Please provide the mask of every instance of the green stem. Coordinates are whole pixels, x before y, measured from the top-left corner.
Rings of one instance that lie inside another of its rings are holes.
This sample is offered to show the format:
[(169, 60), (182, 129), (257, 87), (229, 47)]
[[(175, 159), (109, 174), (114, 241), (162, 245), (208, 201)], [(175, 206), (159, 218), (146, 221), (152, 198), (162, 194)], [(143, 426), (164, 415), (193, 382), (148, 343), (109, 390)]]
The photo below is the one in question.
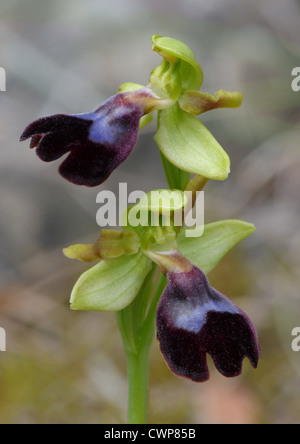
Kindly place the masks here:
[(137, 353), (127, 353), (127, 366), (128, 388), (128, 424), (147, 424), (148, 408), (149, 375), (149, 363), (150, 347), (145, 347)]
[(142, 424), (147, 422), (149, 382), (149, 358), (151, 346), (154, 338), (155, 330), (155, 321), (157, 305), (166, 284), (166, 278), (161, 274), (160, 274), (152, 300), (140, 334), (140, 347), (138, 353), (127, 353), (128, 379), (129, 390), (128, 407), (128, 416), (130, 424)]
[(148, 340), (151, 340), (151, 334), (152, 336), (152, 340), (154, 335), (155, 329), (155, 323), (157, 307), (159, 301), (163, 291), (167, 283), (167, 278), (161, 273), (160, 273), (154, 294), (150, 305), (148, 311), (145, 321), (143, 326), (142, 335), (145, 339), (149, 336)]
[(132, 304), (116, 314), (119, 327), (123, 340), (127, 363), (128, 393), (128, 420), (129, 424), (147, 424), (149, 381), (149, 365), (151, 345), (153, 341), (155, 333), (155, 322), (156, 310), (158, 302), (166, 282), (165, 277), (160, 273), (152, 299), (147, 312), (146, 313), (145, 306), (149, 300), (153, 284), (153, 279), (157, 268), (155, 265), (149, 274), (139, 294)]

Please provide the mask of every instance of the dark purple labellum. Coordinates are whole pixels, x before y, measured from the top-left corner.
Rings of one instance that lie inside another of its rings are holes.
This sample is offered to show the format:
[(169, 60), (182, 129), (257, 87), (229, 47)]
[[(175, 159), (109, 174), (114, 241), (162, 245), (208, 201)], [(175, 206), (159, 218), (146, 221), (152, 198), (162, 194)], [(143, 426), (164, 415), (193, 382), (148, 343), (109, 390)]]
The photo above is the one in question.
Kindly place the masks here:
[(39, 119), (28, 126), (21, 137), (21, 141), (32, 138), (30, 147), (35, 148), (38, 156), (45, 162), (51, 162), (70, 152), (59, 168), (60, 174), (69, 181), (79, 185), (83, 185), (91, 187), (96, 186), (104, 182), (114, 170), (118, 166), (127, 158), (136, 144), (139, 128), (139, 122), (144, 113), (144, 109), (142, 103), (130, 98), (130, 94), (118, 94), (107, 100), (99, 109), (94, 112), (76, 115), (66, 115), (60, 114)]
[(253, 367), (257, 367), (260, 352), (256, 332), (253, 325), (247, 315), (228, 299), (210, 286), (206, 277), (202, 271), (194, 266), (190, 272), (170, 273), (168, 277), (168, 284), (160, 300), (157, 313), (157, 333), (161, 351), (171, 370), (176, 374), (193, 380), (197, 382), (203, 382), (210, 378), (206, 357), (207, 352), (213, 359), (216, 367), (225, 377), (238, 376), (241, 372), (244, 358), (248, 357)]

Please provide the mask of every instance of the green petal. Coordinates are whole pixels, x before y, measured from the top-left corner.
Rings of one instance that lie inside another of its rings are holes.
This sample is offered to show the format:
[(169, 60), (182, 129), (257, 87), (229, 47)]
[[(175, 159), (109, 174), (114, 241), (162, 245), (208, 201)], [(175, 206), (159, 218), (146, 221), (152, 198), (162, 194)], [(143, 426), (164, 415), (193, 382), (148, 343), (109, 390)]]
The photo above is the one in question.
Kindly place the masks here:
[(207, 93), (203, 93), (199, 91), (186, 91), (180, 99), (179, 102), (182, 109), (192, 114), (197, 115), (210, 110), (220, 108), (236, 108), (240, 106), (243, 100), (243, 95), (238, 92), (229, 92), (221, 90), (212, 95)]
[(63, 251), (64, 255), (70, 259), (75, 259), (80, 260), (86, 262), (91, 262), (96, 261), (100, 259), (99, 254), (99, 253), (96, 248), (96, 244), (75, 244), (63, 249)]
[(206, 177), (210, 179), (223, 180), (227, 178), (230, 170), (230, 160), (227, 154), (205, 126), (194, 116), (184, 111), (176, 104), (172, 107), (166, 110), (159, 112), (159, 127), (155, 139), (161, 151), (166, 158), (177, 167), (187, 172)]
[(203, 72), (190, 48), (182, 42), (176, 39), (167, 37), (163, 37), (159, 35), (153, 35), (152, 38), (153, 46), (153, 50), (159, 53), (163, 58), (171, 63), (175, 63), (178, 58), (180, 61), (180, 71), (182, 82), (183, 89), (190, 89), (199, 90), (203, 82)]
[(255, 231), (254, 225), (240, 220), (224, 220), (205, 225), (203, 236), (196, 238), (186, 237), (183, 229), (177, 240), (179, 248), (184, 255), (186, 257), (195, 265), (205, 273), (209, 273), (220, 261), (235, 245)]
[(77, 259), (86, 262), (98, 261), (101, 259), (108, 259), (120, 257), (125, 254), (128, 255), (132, 255), (138, 253), (140, 246), (139, 238), (135, 233), (113, 230), (107, 230), (103, 229), (99, 238), (94, 244), (76, 244), (62, 250), (64, 251), (65, 256), (71, 259)]
[(118, 311), (129, 305), (134, 299), (140, 290), (147, 275), (151, 268), (151, 261), (141, 253), (131, 256), (122, 256), (118, 258), (104, 260), (81, 275), (74, 287), (71, 296), (71, 309), (76, 310), (107, 311)]

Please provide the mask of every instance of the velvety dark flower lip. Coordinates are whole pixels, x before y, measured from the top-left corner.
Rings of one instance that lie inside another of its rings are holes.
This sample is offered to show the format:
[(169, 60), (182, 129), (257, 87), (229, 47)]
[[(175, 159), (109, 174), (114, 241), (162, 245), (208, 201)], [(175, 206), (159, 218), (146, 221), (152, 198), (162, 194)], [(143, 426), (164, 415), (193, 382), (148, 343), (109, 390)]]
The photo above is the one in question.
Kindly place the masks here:
[(188, 378), (197, 382), (203, 382), (209, 379), (209, 373), (206, 357), (207, 353), (211, 356), (217, 369), (226, 377), (232, 377), (240, 375), (244, 358), (248, 357), (253, 367), (257, 367), (260, 351), (257, 335), (253, 324), (244, 312), (223, 295), (211, 287), (205, 274), (195, 266), (189, 272), (173, 273), (168, 274), (168, 284), (160, 300), (157, 313), (157, 334), (161, 351), (169, 367), (176, 375)]
[(78, 185), (83, 185), (91, 187), (101, 184), (108, 178), (115, 168), (121, 164), (130, 154), (136, 143), (138, 135), (140, 118), (147, 112), (152, 111), (151, 106), (156, 99), (149, 89), (145, 88), (135, 92), (118, 94), (110, 98), (94, 112), (74, 115), (59, 114), (42, 118), (32, 123), (26, 128), (21, 137), (21, 141), (31, 138), (30, 148), (36, 148), (36, 153), (40, 159), (46, 162), (55, 161), (64, 155), (70, 153), (60, 166), (59, 171), (64, 178)]

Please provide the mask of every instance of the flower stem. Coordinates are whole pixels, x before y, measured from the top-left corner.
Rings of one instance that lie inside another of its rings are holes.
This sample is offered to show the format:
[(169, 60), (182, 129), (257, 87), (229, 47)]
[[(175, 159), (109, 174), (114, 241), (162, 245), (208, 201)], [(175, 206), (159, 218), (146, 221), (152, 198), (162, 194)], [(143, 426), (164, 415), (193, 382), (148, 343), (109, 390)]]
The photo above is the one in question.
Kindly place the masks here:
[(149, 375), (149, 361), (150, 347), (145, 347), (137, 353), (127, 353), (127, 366), (128, 388), (128, 424), (147, 424), (148, 408)]
[[(147, 423), (149, 388), (149, 371), (150, 351), (155, 333), (155, 324), (156, 308), (160, 297), (166, 283), (165, 277), (160, 273), (154, 292), (152, 292), (153, 282), (157, 268), (155, 265), (149, 274), (139, 294), (132, 304), (116, 314), (120, 331), (122, 336), (127, 362), (128, 396), (128, 420), (129, 424), (143, 424)], [(145, 309), (150, 300), (151, 292), (153, 295), (148, 310)]]

